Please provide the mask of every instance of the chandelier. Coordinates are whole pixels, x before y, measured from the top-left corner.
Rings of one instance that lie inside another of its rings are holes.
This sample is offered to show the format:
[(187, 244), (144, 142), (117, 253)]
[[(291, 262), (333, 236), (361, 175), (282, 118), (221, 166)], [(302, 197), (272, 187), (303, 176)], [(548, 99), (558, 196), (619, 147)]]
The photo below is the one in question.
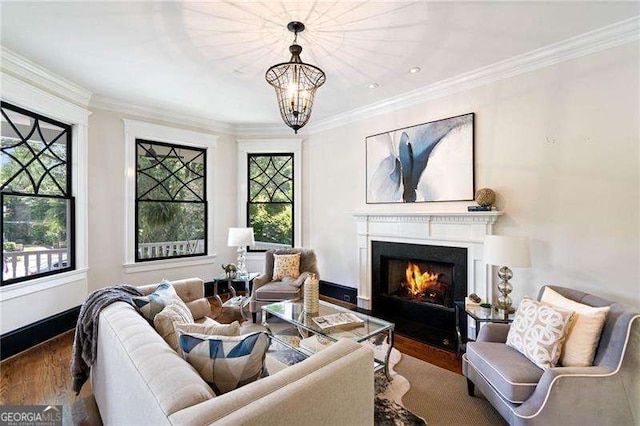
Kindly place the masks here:
[(284, 122), (296, 132), (307, 123), (310, 117), (316, 90), (325, 83), (326, 79), (325, 73), (319, 68), (313, 65), (303, 63), (299, 56), (303, 48), (297, 44), (297, 34), (306, 28), (302, 22), (293, 21), (287, 25), (287, 29), (295, 34), (293, 44), (288, 48), (292, 55), (290, 61), (272, 66), (267, 71), (265, 77), (268, 83), (273, 86), (276, 92), (280, 113)]

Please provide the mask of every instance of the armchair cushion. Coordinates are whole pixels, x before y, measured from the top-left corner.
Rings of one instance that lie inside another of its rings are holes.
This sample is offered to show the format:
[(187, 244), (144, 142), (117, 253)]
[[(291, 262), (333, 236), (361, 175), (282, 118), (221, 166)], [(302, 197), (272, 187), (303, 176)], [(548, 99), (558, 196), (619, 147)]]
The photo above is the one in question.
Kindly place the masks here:
[(300, 274), (300, 253), (293, 254), (274, 254), (273, 281), (279, 281), (286, 277), (297, 278)]
[(608, 314), (610, 310), (610, 306), (602, 307), (592, 307), (566, 298), (547, 286), (541, 296), (541, 301), (561, 308), (575, 311), (561, 355), (560, 360), (560, 364), (567, 367), (584, 367), (592, 365), (602, 330)]
[(505, 399), (513, 403), (521, 403), (527, 400), (533, 393), (544, 371), (536, 366), (518, 351), (502, 343), (482, 342), (472, 342), (467, 345), (466, 356), (469, 362), (501, 395)]
[(256, 294), (256, 299), (267, 301), (271, 300), (276, 301), (280, 301), (299, 297), (300, 288), (283, 282), (275, 281), (264, 285), (255, 290)]
[(560, 357), (563, 342), (566, 338), (569, 329), (569, 325), (574, 312), (538, 302), (525, 297), (521, 302), (509, 331), (506, 344), (519, 351), (539, 367), (545, 369), (555, 367)]

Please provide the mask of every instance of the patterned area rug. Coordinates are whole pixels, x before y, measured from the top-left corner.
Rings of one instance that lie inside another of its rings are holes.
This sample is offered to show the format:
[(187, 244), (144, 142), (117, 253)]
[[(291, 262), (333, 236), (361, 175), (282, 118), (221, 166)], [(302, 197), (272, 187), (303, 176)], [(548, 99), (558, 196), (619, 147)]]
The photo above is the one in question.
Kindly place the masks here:
[[(393, 367), (400, 361), (402, 355), (397, 349), (392, 349), (390, 360), (390, 370), (391, 382), (387, 378), (382, 369), (375, 373), (375, 392), (374, 417), (376, 425), (387, 426), (402, 426), (425, 425), (425, 421), (404, 407), (402, 403), (402, 397), (410, 390), (410, 385), (407, 379), (394, 371)], [(305, 357), (293, 350), (277, 342), (273, 341), (268, 353), (269, 356), (287, 366), (302, 361)], [(384, 360), (388, 347), (386, 340), (382, 341), (365, 343), (374, 350), (376, 358)], [(291, 329), (291, 337), (295, 342), (297, 330)]]

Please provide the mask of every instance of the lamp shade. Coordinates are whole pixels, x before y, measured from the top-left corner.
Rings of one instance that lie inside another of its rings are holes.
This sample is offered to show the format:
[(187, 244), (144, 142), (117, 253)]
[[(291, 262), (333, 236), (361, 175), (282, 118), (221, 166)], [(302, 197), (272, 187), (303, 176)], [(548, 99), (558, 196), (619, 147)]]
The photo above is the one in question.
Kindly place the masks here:
[(253, 246), (255, 243), (254, 236), (254, 232), (253, 228), (249, 227), (250, 228), (229, 228), (228, 237), (228, 246), (232, 247)]
[(485, 236), (484, 245), (484, 260), (486, 264), (501, 266), (516, 267), (531, 267), (529, 244), (529, 240), (525, 237), (513, 237), (493, 235)]

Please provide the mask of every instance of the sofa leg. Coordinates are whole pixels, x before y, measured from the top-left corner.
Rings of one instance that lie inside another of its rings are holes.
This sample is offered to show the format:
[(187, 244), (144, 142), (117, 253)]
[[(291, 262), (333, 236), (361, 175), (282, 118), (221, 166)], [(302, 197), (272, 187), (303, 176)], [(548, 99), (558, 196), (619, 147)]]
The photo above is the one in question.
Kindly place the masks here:
[(467, 378), (467, 385), (468, 395), (470, 396), (474, 396), (475, 392), (475, 385), (471, 380)]
[(257, 319), (257, 314), (256, 312), (252, 312), (252, 323), (256, 323)]

